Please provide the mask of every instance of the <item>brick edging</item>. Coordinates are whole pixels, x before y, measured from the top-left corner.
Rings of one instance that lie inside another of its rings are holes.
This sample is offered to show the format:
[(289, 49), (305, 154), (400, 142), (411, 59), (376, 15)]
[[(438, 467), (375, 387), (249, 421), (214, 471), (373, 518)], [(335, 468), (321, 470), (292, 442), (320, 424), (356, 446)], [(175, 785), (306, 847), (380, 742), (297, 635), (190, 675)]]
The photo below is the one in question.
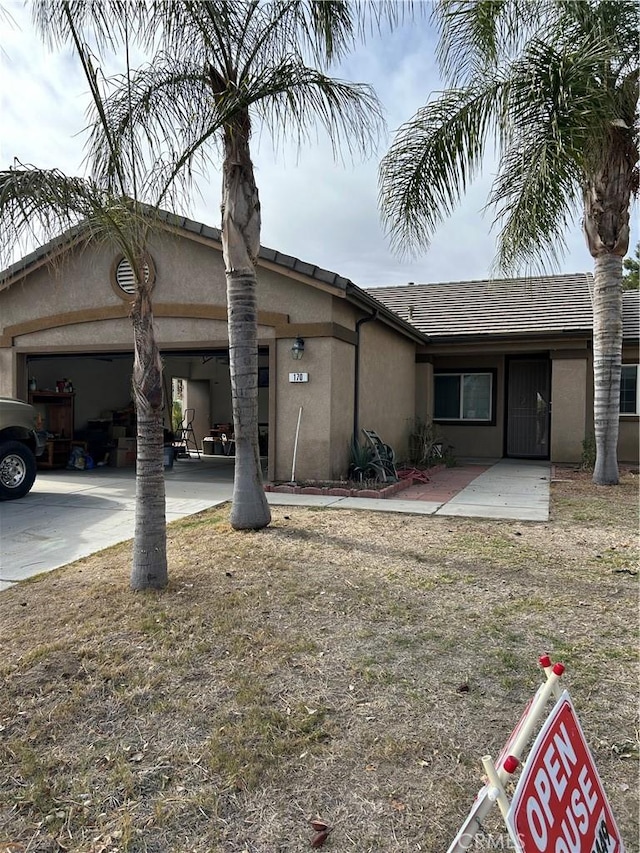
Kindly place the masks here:
[(284, 484), (279, 485), (268, 483), (264, 485), (265, 492), (271, 492), (289, 494), (298, 494), (321, 495), (341, 497), (354, 497), (384, 499), (390, 498), (410, 487), (414, 484), (412, 478), (407, 478), (388, 485), (379, 489), (364, 489), (337, 487), (299, 486)]

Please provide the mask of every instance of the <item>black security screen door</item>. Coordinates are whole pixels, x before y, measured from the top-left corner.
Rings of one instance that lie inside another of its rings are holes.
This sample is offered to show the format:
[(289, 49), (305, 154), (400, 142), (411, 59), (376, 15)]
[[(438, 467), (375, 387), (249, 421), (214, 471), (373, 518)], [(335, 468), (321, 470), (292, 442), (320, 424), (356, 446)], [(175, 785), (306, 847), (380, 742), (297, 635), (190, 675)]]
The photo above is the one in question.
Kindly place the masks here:
[(544, 358), (514, 359), (508, 362), (506, 452), (507, 457), (534, 458), (549, 458), (550, 396), (550, 379), (549, 360)]

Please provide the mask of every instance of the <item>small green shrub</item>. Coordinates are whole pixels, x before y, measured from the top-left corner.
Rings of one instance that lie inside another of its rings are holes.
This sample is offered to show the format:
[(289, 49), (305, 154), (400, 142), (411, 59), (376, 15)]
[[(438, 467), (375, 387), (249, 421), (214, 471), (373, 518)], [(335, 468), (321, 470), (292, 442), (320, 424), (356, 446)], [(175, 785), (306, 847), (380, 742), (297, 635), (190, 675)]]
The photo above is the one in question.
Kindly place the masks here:
[(375, 470), (371, 467), (373, 453), (371, 447), (352, 439), (349, 445), (350, 462), (349, 466), (348, 479), (358, 482), (362, 482), (366, 479), (376, 478)]
[(444, 459), (444, 463), (446, 468), (452, 468), (457, 466), (457, 461), (450, 448), (445, 451), (443, 459)]
[(409, 436), (409, 460), (412, 465), (419, 466), (429, 466), (443, 460), (448, 467), (452, 467), (456, 464), (451, 452), (451, 448), (446, 449), (448, 444), (441, 435), (431, 419), (425, 420), (417, 418), (411, 428)]

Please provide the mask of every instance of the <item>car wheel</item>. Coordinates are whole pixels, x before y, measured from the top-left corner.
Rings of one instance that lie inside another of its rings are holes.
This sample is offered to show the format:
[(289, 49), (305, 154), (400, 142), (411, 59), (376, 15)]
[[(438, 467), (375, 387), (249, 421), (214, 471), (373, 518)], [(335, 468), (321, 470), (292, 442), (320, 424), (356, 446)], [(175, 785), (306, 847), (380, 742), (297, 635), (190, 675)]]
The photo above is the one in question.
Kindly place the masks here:
[(28, 493), (34, 482), (36, 475), (36, 460), (30, 449), (19, 441), (8, 441), (0, 445), (0, 500), (8, 500), (21, 498)]

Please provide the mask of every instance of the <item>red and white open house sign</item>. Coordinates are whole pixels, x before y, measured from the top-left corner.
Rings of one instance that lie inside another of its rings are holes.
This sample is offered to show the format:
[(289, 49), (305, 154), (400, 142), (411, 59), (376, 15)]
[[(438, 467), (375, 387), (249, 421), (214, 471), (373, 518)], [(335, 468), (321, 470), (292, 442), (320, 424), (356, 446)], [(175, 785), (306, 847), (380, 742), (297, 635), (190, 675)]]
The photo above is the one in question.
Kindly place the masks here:
[(624, 848), (599, 777), (569, 695), (565, 691), (554, 707), (534, 743), (514, 793), (506, 820), (511, 834), (523, 853), (624, 853)]

